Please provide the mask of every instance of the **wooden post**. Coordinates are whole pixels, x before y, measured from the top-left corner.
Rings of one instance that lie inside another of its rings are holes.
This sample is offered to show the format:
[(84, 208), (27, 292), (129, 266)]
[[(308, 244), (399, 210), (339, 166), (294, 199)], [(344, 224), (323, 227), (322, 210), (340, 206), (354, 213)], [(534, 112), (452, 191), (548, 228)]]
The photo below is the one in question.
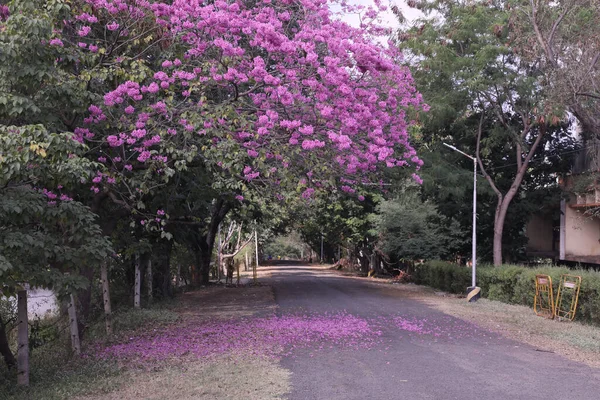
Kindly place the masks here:
[(18, 324), (18, 338), (17, 361), (17, 381), (18, 385), (27, 386), (29, 385), (29, 354), (28, 331), (27, 297), (27, 290), (19, 290), (17, 294)]
[(135, 254), (135, 273), (134, 296), (134, 308), (136, 309), (140, 309), (140, 297), (141, 287), (140, 264), (140, 258), (139, 254)]
[(248, 252), (246, 248), (245, 257), (245, 271), (248, 271), (249, 267), (249, 261)]
[(149, 302), (152, 302), (153, 296), (153, 282), (152, 265), (151, 256), (150, 254), (147, 262), (146, 275), (147, 284), (148, 298)]
[(105, 323), (106, 331), (107, 335), (112, 335), (112, 317), (110, 296), (108, 276), (108, 267), (106, 263), (101, 264), (101, 274), (102, 288), (104, 308), (105, 319)]
[(68, 307), (68, 312), (70, 325), (70, 329), (72, 349), (76, 355), (80, 355), (81, 351), (79, 333), (77, 320), (76, 307), (74, 297), (71, 293), (69, 300)]

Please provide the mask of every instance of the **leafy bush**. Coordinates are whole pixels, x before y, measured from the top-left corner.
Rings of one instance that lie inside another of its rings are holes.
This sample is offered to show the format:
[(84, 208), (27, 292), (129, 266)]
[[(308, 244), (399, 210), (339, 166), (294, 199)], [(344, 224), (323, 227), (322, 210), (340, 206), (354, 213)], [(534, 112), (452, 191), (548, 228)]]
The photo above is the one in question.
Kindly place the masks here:
[[(577, 270), (570, 270), (566, 268), (552, 266), (530, 267), (519, 265), (505, 265), (498, 267), (485, 265), (477, 267), (477, 284), (482, 290), (482, 296), (490, 299), (508, 303), (532, 306), (535, 293), (535, 275), (542, 274), (551, 276), (555, 295), (556, 295), (561, 274), (567, 274), (578, 275), (582, 277), (582, 283), (576, 316), (578, 320), (600, 325), (600, 272)], [(471, 285), (471, 269), (453, 263), (441, 261), (429, 261), (415, 267), (413, 278), (415, 283), (429, 286), (452, 293), (464, 293), (467, 287)]]
[(416, 260), (426, 257), (442, 257), (461, 247), (463, 243), (461, 239), (463, 232), (456, 220), (449, 218), (444, 218), (438, 211), (435, 205), (427, 201), (422, 201), (418, 191), (407, 189), (400, 193), (398, 197), (392, 200), (382, 201), (378, 208), (380, 213), (377, 224), (379, 233), (380, 246), (383, 251), (400, 259)]

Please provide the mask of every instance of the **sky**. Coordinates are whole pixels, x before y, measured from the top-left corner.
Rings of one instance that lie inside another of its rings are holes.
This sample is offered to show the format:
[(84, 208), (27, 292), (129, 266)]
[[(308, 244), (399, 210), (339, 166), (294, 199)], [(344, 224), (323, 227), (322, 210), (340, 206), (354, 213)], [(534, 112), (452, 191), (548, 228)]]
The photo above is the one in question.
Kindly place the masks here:
[[(412, 21), (423, 14), (419, 11), (406, 5), (406, 1), (402, 0), (382, 0), (382, 4), (388, 5), (388, 10), (382, 15), (383, 19), (383, 25), (392, 28), (399, 28), (400, 25), (391, 11), (391, 6), (396, 5), (401, 9), (408, 22)], [(357, 15), (347, 15), (342, 19), (352, 26), (358, 26), (359, 20)], [(348, 3), (353, 4), (359, 4), (366, 5), (373, 4), (373, 0), (348, 0)]]

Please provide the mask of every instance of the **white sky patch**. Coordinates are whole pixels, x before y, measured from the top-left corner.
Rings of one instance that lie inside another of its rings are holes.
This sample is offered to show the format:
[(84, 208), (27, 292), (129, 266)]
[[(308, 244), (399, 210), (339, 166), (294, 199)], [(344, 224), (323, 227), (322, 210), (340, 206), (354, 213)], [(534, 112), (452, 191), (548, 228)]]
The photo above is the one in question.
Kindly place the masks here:
[[(382, 4), (387, 5), (389, 9), (381, 14), (382, 26), (391, 28), (395, 30), (399, 28), (400, 24), (390, 9), (394, 4), (401, 10), (408, 23), (413, 21), (418, 18), (423, 16), (423, 13), (417, 9), (408, 7), (405, 0), (382, 0)], [(345, 14), (341, 19), (345, 22), (354, 27), (359, 27), (360, 23), (360, 19), (358, 15), (354, 14)], [(348, 3), (354, 5), (361, 5), (368, 6), (374, 4), (372, 0), (348, 0)], [(336, 12), (339, 12), (339, 8), (336, 7)]]

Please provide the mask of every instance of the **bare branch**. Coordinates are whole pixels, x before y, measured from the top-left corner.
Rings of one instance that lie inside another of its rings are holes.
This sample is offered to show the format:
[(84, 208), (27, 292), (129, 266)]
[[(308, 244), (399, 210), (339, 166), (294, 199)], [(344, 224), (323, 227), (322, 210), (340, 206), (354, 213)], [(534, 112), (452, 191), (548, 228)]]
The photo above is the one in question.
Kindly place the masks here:
[(253, 240), (254, 236), (252, 234), (243, 244), (236, 249), (235, 249), (233, 253), (229, 254), (224, 254), (222, 255), (222, 259), (232, 258), (236, 256), (241, 250)]
[(544, 38), (540, 29), (537, 19), (537, 7), (533, 0), (530, 0), (531, 8), (532, 8), (531, 21), (537, 39), (540, 45), (541, 45), (545, 52), (549, 62), (554, 66), (556, 65), (554, 54), (552, 50)]
[(553, 24), (552, 28), (547, 40), (547, 43), (550, 49), (552, 45), (556, 31), (558, 27), (566, 15), (570, 10), (570, 9), (571, 8), (567, 7), (565, 9)]
[(597, 99), (600, 99), (600, 94), (588, 93), (576, 93), (577, 96), (582, 96), (589, 97)]

